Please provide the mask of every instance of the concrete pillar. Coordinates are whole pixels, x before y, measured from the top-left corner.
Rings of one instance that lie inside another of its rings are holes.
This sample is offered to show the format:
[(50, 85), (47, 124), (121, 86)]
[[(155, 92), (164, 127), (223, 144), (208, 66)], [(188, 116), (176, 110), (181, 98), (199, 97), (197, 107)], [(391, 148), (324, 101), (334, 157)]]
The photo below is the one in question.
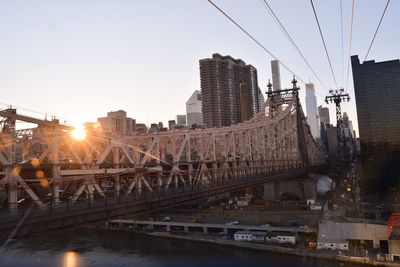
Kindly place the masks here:
[(192, 186), (193, 172), (193, 164), (189, 163), (188, 166), (188, 174), (189, 182), (189, 186)]
[(304, 189), (304, 193), (305, 199), (316, 199), (317, 192), (316, 188), (316, 184), (315, 179), (306, 179), (308, 180), (304, 180), (303, 185)]
[(207, 227), (203, 227), (203, 233), (206, 234), (208, 233), (208, 231)]
[(218, 179), (218, 168), (217, 163), (213, 162), (212, 165), (212, 176), (215, 181)]
[(184, 232), (187, 233), (189, 232), (189, 227), (188, 226), (184, 226)]
[(121, 196), (120, 195), (121, 188), (120, 183), (120, 177), (119, 175), (115, 175), (114, 178), (114, 188), (116, 196), (117, 197)]
[[(174, 174), (174, 187), (175, 189), (178, 188), (178, 175), (176, 174)], [(176, 168), (179, 169), (177, 165), (176, 164)]]
[(158, 172), (157, 175), (157, 184), (159, 188), (162, 188), (163, 182), (162, 184), (161, 172)]
[(228, 228), (223, 228), (223, 231), (224, 235), (228, 235)]
[(170, 232), (171, 228), (172, 227), (168, 224), (167, 226), (166, 224), (166, 231), (169, 232)]
[(137, 190), (137, 194), (140, 195), (142, 194), (142, 181), (141, 176), (137, 176), (135, 177), (136, 181), (136, 184), (135, 182)]
[(87, 187), (88, 192), (89, 196), (90, 203), (93, 203), (94, 192), (94, 188), (92, 183), (90, 184), (88, 184)]
[(8, 185), (8, 207), (10, 212), (13, 213), (17, 213), (18, 209), (18, 202), (17, 204), (18, 198), (17, 187), (17, 183), (15, 183), (13, 182)]
[(273, 182), (268, 183), (264, 184), (264, 199), (270, 201), (272, 201), (276, 200), (275, 195), (275, 183)]
[(56, 207), (59, 203), (60, 182), (59, 179), (54, 179), (52, 185), (52, 197), (53, 203)]

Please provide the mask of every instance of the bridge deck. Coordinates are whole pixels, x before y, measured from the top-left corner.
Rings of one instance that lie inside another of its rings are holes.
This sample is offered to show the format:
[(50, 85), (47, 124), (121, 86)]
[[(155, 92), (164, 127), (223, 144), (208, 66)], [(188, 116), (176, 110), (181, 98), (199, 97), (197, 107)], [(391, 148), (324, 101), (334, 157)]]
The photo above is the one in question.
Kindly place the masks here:
[(37, 208), (23, 211), (21, 209), (18, 214), (6, 213), (1, 214), (0, 219), (0, 231), (9, 231), (14, 228), (19, 222), (22, 226), (19, 230), (18, 234), (23, 235), (33, 232), (37, 232), (66, 227), (84, 223), (105, 220), (127, 214), (146, 212), (168, 208), (199, 200), (216, 195), (235, 191), (269, 182), (274, 182), (303, 177), (307, 174), (306, 169), (302, 169), (290, 170), (275, 172), (264, 175), (251, 176), (241, 177), (232, 181), (209, 187), (180, 188), (180, 190), (172, 190), (165, 192), (146, 194), (127, 197), (102, 199), (96, 202), (78, 203), (56, 207)]

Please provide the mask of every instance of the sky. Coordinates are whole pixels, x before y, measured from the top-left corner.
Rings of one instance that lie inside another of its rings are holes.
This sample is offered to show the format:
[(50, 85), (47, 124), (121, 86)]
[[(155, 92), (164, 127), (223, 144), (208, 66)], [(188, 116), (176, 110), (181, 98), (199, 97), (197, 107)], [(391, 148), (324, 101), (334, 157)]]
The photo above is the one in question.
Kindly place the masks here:
[[(132, 0), (94, 1), (16, 0), (12, 1), (0, 0), (0, 107), (5, 108), (9, 104), (19, 108), (19, 112), (41, 118), (55, 116), (67, 124), (78, 125), (86, 121), (93, 121), (111, 111), (122, 109), (139, 122), (148, 124), (160, 121), (165, 123), (179, 114), (185, 114), (185, 103), (195, 89), (200, 89), (199, 59), (211, 57), (213, 53), (228, 54), (256, 67), (258, 71), (259, 86), (265, 92), (267, 81), (271, 78), (270, 61), (273, 59), (216, 10), (207, 0), (162, 0), (146, 1)], [(221, 8), (235, 19), (302, 79), (316, 84), (317, 103), (322, 105), (328, 89), (336, 89), (323, 47), (309, 0), (267, 0), (326, 87), (322, 86), (279, 29), (262, 4), (261, 0), (214, 0)], [(348, 61), (351, 0), (343, 0), (344, 58), (342, 54), (340, 9), (340, 0), (314, 0), (315, 5), (339, 87), (345, 87)], [(351, 54), (358, 54), (363, 61), (387, 0), (356, 0)], [(400, 24), (400, 1), (393, 0), (390, 4), (368, 59), (382, 61), (400, 58), (400, 37), (398, 28)], [(347, 111), (357, 130), (356, 108), (350, 66), (350, 76), (347, 89), (352, 101), (343, 105), (343, 111)], [(291, 87), (291, 74), (281, 67), (281, 81), (283, 87)], [(304, 107), (305, 100), (304, 84), (300, 83), (300, 97)], [(331, 121), (335, 122), (334, 106), (330, 104)]]

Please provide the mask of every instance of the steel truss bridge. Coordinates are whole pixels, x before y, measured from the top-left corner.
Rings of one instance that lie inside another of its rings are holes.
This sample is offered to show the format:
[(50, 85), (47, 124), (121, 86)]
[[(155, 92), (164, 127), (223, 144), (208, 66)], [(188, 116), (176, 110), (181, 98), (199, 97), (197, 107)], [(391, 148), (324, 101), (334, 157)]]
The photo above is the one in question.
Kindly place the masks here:
[[(54, 121), (41, 120), (19, 114), (12, 108), (0, 111), (0, 230), (13, 227), (17, 222), (33, 226), (36, 230), (60, 227), (82, 222), (102, 219), (131, 212), (155, 209), (175, 205), (181, 203), (272, 181), (281, 181), (305, 175), (310, 169), (324, 166), (326, 162), (311, 134), (301, 107), (298, 95), (299, 90), (294, 80), (293, 88), (279, 91), (269, 91), (267, 100), (261, 112), (248, 121), (228, 127), (190, 130), (176, 130), (154, 133), (138, 133), (122, 136), (114, 136), (89, 130), (85, 139), (80, 141), (73, 139), (70, 134), (73, 128)], [(36, 124), (37, 127), (29, 129), (16, 129), (16, 120)]]

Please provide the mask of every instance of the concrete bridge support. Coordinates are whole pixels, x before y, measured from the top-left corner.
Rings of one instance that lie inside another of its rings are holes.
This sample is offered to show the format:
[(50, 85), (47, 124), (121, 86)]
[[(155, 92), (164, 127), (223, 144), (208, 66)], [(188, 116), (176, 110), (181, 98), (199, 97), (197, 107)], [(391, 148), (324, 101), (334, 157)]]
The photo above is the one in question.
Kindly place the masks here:
[(317, 194), (316, 191), (316, 184), (315, 180), (311, 178), (306, 178), (308, 179), (290, 181), (280, 182), (272, 182), (264, 184), (264, 199), (270, 201), (282, 200), (283, 197), (292, 197), (297, 198), (302, 201), (309, 199), (315, 199)]

